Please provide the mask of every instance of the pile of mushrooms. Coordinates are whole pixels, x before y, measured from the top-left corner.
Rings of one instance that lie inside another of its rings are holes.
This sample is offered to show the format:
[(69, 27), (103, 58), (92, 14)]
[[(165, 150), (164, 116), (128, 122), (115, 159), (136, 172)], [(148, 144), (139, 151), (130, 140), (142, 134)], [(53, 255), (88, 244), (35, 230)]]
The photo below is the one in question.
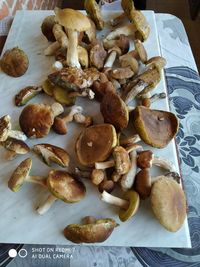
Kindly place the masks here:
[[(157, 92), (151, 95), (161, 78), (162, 70), (166, 64), (166, 60), (159, 56), (148, 58), (148, 54), (145, 48), (145, 43), (150, 33), (150, 27), (144, 15), (134, 7), (133, 1), (125, 0), (121, 2), (124, 13), (110, 22), (117, 27), (106, 36), (97, 40), (97, 30), (102, 30), (107, 23), (103, 21), (99, 6), (95, 0), (84, 0), (87, 15), (72, 9), (55, 9), (55, 14), (45, 18), (41, 26), (42, 33), (51, 44), (44, 51), (45, 56), (54, 56), (56, 60), (53, 65), (53, 70), (41, 85), (24, 87), (15, 97), (15, 105), (19, 107), (26, 105), (22, 110), (19, 117), (19, 122), (22, 132), (11, 130), (10, 116), (6, 115), (0, 119), (0, 144), (9, 151), (11, 159), (17, 154), (24, 154), (30, 152), (30, 148), (23, 142), (28, 138), (43, 138), (48, 135), (52, 128), (57, 134), (66, 134), (70, 129), (70, 123), (75, 122), (84, 126), (75, 143), (76, 164), (81, 168), (70, 173), (69, 166), (70, 156), (67, 151), (60, 147), (44, 142), (33, 146), (32, 150), (49, 166), (56, 163), (65, 170), (51, 169), (46, 177), (30, 176), (32, 161), (30, 157), (21, 162), (9, 180), (8, 187), (16, 193), (26, 181), (41, 184), (49, 193), (48, 199), (37, 208), (38, 214), (44, 214), (57, 199), (69, 203), (80, 202), (85, 195), (86, 189), (81, 179), (87, 177), (98, 190), (99, 198), (106, 203), (119, 206), (119, 218), (123, 223), (137, 214), (141, 201), (146, 200), (151, 202), (153, 212), (161, 224), (169, 231), (177, 231), (183, 224), (186, 214), (186, 204), (185, 195), (179, 183), (180, 178), (175, 167), (166, 159), (158, 157), (149, 149), (145, 151), (144, 143), (154, 148), (165, 148), (175, 136), (178, 130), (179, 123), (177, 117), (173, 113), (162, 110), (156, 110), (151, 108), (154, 102), (166, 98), (166, 94)], [(118, 224), (111, 218), (99, 220), (90, 216), (85, 219), (83, 224), (76, 224), (68, 225), (64, 231), (65, 237), (71, 241), (77, 243), (85, 242), (89, 243), (105, 241)], [(84, 115), (85, 111), (81, 105), (75, 104), (77, 97), (87, 97), (92, 101), (100, 101), (100, 110), (103, 120), (102, 124), (94, 124), (91, 114)], [(43, 92), (56, 101), (51, 106), (41, 103), (27, 104), (30, 99)], [(165, 172), (162, 176), (152, 177), (151, 170), (156, 166), (161, 167)], [(123, 193), (122, 197), (115, 196), (114, 189), (119, 188)], [(65, 113), (65, 105), (70, 107)], [(130, 49), (132, 42), (135, 49)], [(120, 26), (125, 22), (127, 18), (129, 22)], [(127, 131), (131, 134), (126, 136)]]

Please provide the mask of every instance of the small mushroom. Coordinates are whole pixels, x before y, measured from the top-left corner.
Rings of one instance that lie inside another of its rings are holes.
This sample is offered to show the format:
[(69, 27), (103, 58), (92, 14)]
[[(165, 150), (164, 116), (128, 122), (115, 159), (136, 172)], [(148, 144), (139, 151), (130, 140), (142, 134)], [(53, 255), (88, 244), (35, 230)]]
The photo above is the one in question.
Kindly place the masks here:
[(0, 142), (2, 142), (6, 141), (8, 137), (13, 138), (24, 141), (28, 138), (26, 136), (23, 132), (15, 130), (11, 130), (11, 119), (9, 115), (6, 115), (0, 118)]
[(57, 170), (51, 170), (49, 173), (47, 180), (47, 186), (48, 190), (52, 193), (48, 197), (46, 201), (37, 208), (37, 212), (41, 215), (42, 215), (48, 211), (54, 202), (58, 199), (59, 199), (67, 203), (75, 203), (80, 201), (84, 198), (86, 191), (86, 189), (84, 185), (81, 181), (77, 180), (70, 175), (70, 174), (65, 171)]
[(123, 34), (121, 34), (118, 38), (114, 40), (110, 40), (104, 39), (103, 44), (105, 49), (109, 50), (110, 49), (113, 47), (117, 46), (118, 47), (121, 49), (122, 53), (123, 54), (127, 53), (129, 49), (130, 44), (129, 43), (129, 39)]
[(139, 69), (139, 65), (137, 60), (128, 53), (128, 54), (123, 55), (119, 57), (119, 61), (122, 68), (129, 67), (130, 67), (134, 74), (134, 75), (138, 73)]
[(32, 159), (30, 158), (28, 158), (26, 159), (20, 163), (13, 173), (8, 182), (8, 186), (13, 192), (17, 192), (21, 189), (22, 185), (26, 182), (30, 182), (39, 184), (43, 186), (46, 186), (46, 179), (45, 177), (37, 176), (31, 176), (29, 175), (32, 165)]
[(166, 97), (166, 93), (162, 92), (162, 93), (155, 94), (150, 97), (146, 97), (142, 98), (142, 103), (140, 103), (144, 106), (149, 108), (151, 105), (153, 103), (161, 99), (165, 99)]
[(129, 114), (128, 109), (126, 105), (122, 99), (115, 93), (114, 93), (111, 91), (107, 91), (102, 100), (100, 106), (100, 110), (103, 116), (105, 122), (113, 124), (117, 129), (121, 130), (127, 127), (128, 126), (129, 118)]
[(83, 166), (92, 167), (94, 166), (95, 162), (102, 161), (106, 160), (112, 152), (112, 149), (116, 146), (117, 142), (117, 136), (115, 128), (110, 124), (97, 124), (99, 125), (94, 125), (87, 128), (80, 134), (76, 142), (76, 147), (75, 149), (77, 157), (79, 161)]
[(142, 63), (146, 63), (147, 61), (147, 53), (144, 46), (140, 40), (136, 39), (135, 41), (134, 39), (135, 50), (129, 52), (128, 54), (133, 57), (137, 60), (141, 60)]
[(96, 43), (98, 44), (94, 44), (90, 50), (90, 66), (96, 67), (98, 69), (102, 69), (104, 65), (105, 60), (107, 56), (107, 53), (104, 48), (102, 44), (103, 43)]
[(56, 117), (54, 121), (53, 128), (56, 133), (61, 134), (66, 134), (67, 132), (67, 125), (68, 123), (73, 121), (73, 120), (77, 122), (78, 123), (85, 125), (86, 127), (92, 124), (92, 118), (89, 116), (85, 116), (82, 114), (83, 110), (84, 109), (80, 106), (75, 106), (77, 105), (73, 106), (72, 105), (71, 111), (65, 116), (61, 118), (60, 117)]
[(140, 137), (145, 143), (150, 145), (154, 147), (161, 148), (165, 147), (174, 137), (176, 135), (179, 125), (178, 119), (177, 118), (173, 113), (165, 111), (157, 110), (152, 110), (148, 108), (141, 106), (137, 106), (134, 111), (133, 118), (133, 122), (135, 129), (139, 135)]
[(78, 53), (77, 49), (78, 43), (78, 32), (84, 31), (90, 28), (91, 26), (89, 19), (84, 15), (80, 12), (69, 8), (63, 9), (55, 8), (56, 19), (59, 23), (60, 25), (64, 26), (68, 36), (68, 40), (67, 59), (67, 64), (68, 66), (80, 68), (80, 64), (78, 60)]
[(104, 182), (102, 181), (105, 180), (106, 176), (106, 174), (104, 170), (101, 170), (93, 169), (91, 175), (91, 180), (94, 185), (98, 185), (102, 183), (100, 182)]
[(6, 141), (2, 142), (0, 142), (0, 146), (1, 144), (7, 151), (6, 155), (6, 159), (10, 160), (14, 159), (17, 155), (22, 155), (27, 154), (30, 150), (30, 149), (26, 143), (21, 140), (20, 140), (13, 138), (7, 138)]
[(115, 46), (114, 47), (108, 50), (109, 55), (108, 56), (104, 65), (104, 68), (112, 68), (113, 65), (118, 55), (119, 57), (122, 53), (121, 49), (119, 47)]
[(108, 192), (109, 193), (110, 193), (114, 190), (115, 184), (113, 180), (108, 180), (106, 179), (100, 183), (98, 187), (99, 192), (102, 193), (104, 191)]
[(45, 136), (49, 133), (50, 129), (54, 122), (54, 118), (63, 112), (64, 110), (61, 104), (55, 102), (52, 106), (47, 105), (43, 104), (31, 104), (25, 107), (22, 111), (20, 115), (19, 120), (20, 126), (24, 133), (29, 137), (33, 137), (40, 138)]
[(162, 226), (166, 228), (168, 231), (175, 232), (179, 230), (185, 221), (187, 209), (186, 199), (185, 194), (183, 190), (177, 182), (172, 179), (164, 177), (159, 178), (158, 180), (153, 183), (151, 190), (150, 201), (151, 199), (151, 206), (154, 214)]
[(104, 27), (104, 22), (102, 18), (101, 11), (99, 7), (99, 6), (95, 0), (85, 0), (84, 3), (84, 7), (87, 13), (92, 20), (95, 24), (98, 30), (102, 30)]
[(103, 162), (95, 162), (95, 168), (98, 169), (102, 169), (102, 170), (107, 168), (114, 167), (115, 167), (117, 173), (122, 175), (128, 172), (130, 168), (130, 159), (128, 153), (124, 148), (120, 146), (116, 146), (113, 150), (113, 158), (115, 159)]
[(135, 177), (134, 188), (135, 190), (139, 195), (141, 199), (145, 199), (149, 197), (151, 192), (151, 181), (150, 170), (149, 168), (145, 168), (145, 169), (140, 170)]
[(33, 151), (37, 154), (41, 155), (44, 162), (45, 163), (50, 166), (50, 161), (54, 162), (63, 167), (68, 167), (70, 159), (69, 154), (63, 149), (57, 146), (55, 146), (51, 144), (38, 144), (33, 146)]
[(115, 30), (110, 32), (106, 37), (104, 42), (111, 40), (116, 39), (120, 37), (120, 35), (129, 36), (134, 35), (136, 30), (136, 28), (134, 24), (130, 23), (131, 24), (127, 24), (127, 25), (116, 28)]
[(18, 106), (22, 106), (26, 104), (27, 104), (27, 102), (37, 95), (42, 92), (42, 87), (38, 86), (30, 86), (26, 87), (22, 89), (21, 89), (19, 93), (15, 95), (15, 105)]
[(101, 194), (101, 200), (105, 202), (113, 205), (118, 206), (121, 208), (119, 212), (119, 217), (122, 222), (126, 221), (136, 214), (137, 211), (139, 207), (140, 199), (138, 193), (132, 190), (130, 190), (124, 193), (126, 194), (123, 195), (123, 199), (116, 197), (110, 194), (105, 191)]
[(147, 60), (145, 63), (148, 68), (150, 68), (155, 65), (156, 65), (161, 69), (163, 69), (166, 65), (167, 64), (166, 59), (160, 56), (157, 56), (153, 57)]
[(64, 236), (69, 240), (74, 243), (95, 243), (104, 242), (111, 234), (116, 226), (118, 226), (116, 222), (112, 219), (101, 219), (90, 222), (90, 221), (83, 224), (71, 224), (67, 226), (64, 230)]
[(53, 41), (55, 41), (55, 37), (53, 33), (53, 26), (54, 26), (56, 22), (55, 21), (55, 15), (51, 15), (46, 17), (45, 18), (42, 23), (41, 28), (41, 30), (43, 34), (47, 39), (49, 41), (55, 42)]

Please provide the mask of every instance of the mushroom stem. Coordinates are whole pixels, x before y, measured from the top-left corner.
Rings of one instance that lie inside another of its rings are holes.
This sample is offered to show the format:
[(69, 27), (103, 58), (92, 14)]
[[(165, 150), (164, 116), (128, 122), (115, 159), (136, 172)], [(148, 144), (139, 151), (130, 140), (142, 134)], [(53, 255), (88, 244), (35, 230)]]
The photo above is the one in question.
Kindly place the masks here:
[(53, 103), (51, 107), (54, 117), (55, 117), (61, 114), (62, 112), (63, 114), (64, 109), (62, 105), (60, 103), (54, 102), (56, 103)]
[(113, 19), (111, 19), (110, 24), (111, 22), (111, 26), (116, 26), (122, 22), (126, 17), (126, 14), (125, 13), (121, 13), (120, 15)]
[(92, 117), (88, 116), (84, 116), (83, 114), (78, 114), (78, 113), (74, 115), (74, 118), (75, 122), (82, 124), (83, 124), (87, 127), (91, 125), (92, 123)]
[(50, 56), (54, 55), (57, 50), (60, 49), (61, 46), (58, 41), (57, 41), (53, 43), (48, 46), (44, 51), (44, 55), (46, 56)]
[(130, 24), (120, 27), (109, 33), (106, 38), (108, 40), (116, 39), (118, 37), (122, 34), (126, 36), (129, 36), (134, 34), (136, 30), (136, 26), (135, 28), (134, 24), (130, 23)]
[(139, 82), (132, 88), (131, 89), (127, 94), (128, 95), (126, 95), (124, 100), (127, 105), (131, 100), (132, 100), (140, 93), (148, 86), (148, 84), (141, 80), (139, 80)]
[(115, 161), (113, 160), (108, 160), (110, 161), (100, 162), (96, 162), (95, 164), (95, 168), (98, 169), (103, 169), (101, 170), (105, 169), (110, 168), (115, 166)]
[(46, 187), (46, 177), (38, 176), (30, 176), (26, 177), (25, 181), (27, 182), (34, 183), (38, 184), (44, 187)]
[(112, 67), (117, 55), (117, 52), (116, 51), (112, 51), (109, 55), (104, 65), (104, 68), (108, 68), (106, 67), (112, 68)]
[(103, 193), (101, 195), (101, 200), (105, 202), (119, 207), (124, 209), (128, 209), (129, 205), (129, 201), (116, 197), (110, 194), (105, 191), (103, 191)]
[(52, 195), (49, 195), (45, 202), (39, 206), (36, 210), (38, 214), (42, 215), (44, 214), (50, 209), (53, 204), (57, 199), (57, 198)]
[(23, 132), (15, 130), (9, 130), (9, 134), (8, 135), (9, 137), (24, 141), (28, 138), (27, 137)]
[(68, 39), (66, 34), (63, 30), (63, 28), (60, 24), (56, 23), (53, 27), (53, 29), (52, 30), (55, 37), (56, 41), (58, 41), (61, 46), (61, 47), (66, 48), (67, 48), (68, 44)]
[(69, 40), (67, 54), (67, 64), (68, 66), (80, 68), (81, 67), (78, 58), (78, 49), (77, 51), (78, 43), (78, 32), (74, 30), (66, 29), (67, 31)]
[(162, 168), (167, 170), (171, 172), (175, 172), (176, 170), (175, 166), (174, 165), (174, 164), (167, 160), (163, 158), (159, 157), (154, 157), (152, 161), (152, 165), (155, 165)]

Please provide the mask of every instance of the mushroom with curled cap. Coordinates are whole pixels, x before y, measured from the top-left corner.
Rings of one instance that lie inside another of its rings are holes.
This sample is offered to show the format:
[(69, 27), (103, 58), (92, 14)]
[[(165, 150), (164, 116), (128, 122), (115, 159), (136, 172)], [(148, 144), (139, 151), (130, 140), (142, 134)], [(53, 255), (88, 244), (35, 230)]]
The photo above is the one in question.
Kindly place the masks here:
[(83, 108), (80, 106), (75, 106), (77, 105), (73, 106), (68, 114), (61, 118), (60, 117), (56, 117), (54, 120), (53, 128), (56, 133), (61, 134), (66, 134), (68, 130), (67, 128), (67, 124), (70, 122), (74, 121), (81, 124), (85, 125), (87, 127), (91, 125), (93, 121), (91, 116), (85, 116), (81, 113), (83, 112)]
[(76, 145), (75, 150), (79, 163), (87, 167), (93, 167), (95, 164), (95, 162), (102, 161), (106, 160), (110, 155), (111, 154), (113, 149), (117, 144), (117, 136), (116, 131), (113, 125), (109, 124), (96, 124), (98, 125), (94, 125), (87, 128), (81, 133), (76, 141)]
[(78, 32), (84, 31), (90, 28), (91, 26), (89, 19), (84, 15), (80, 12), (69, 8), (63, 9), (55, 8), (56, 20), (60, 25), (64, 26), (68, 36), (68, 40), (67, 59), (67, 64), (68, 66), (80, 68), (80, 64), (78, 60), (78, 53), (77, 49), (78, 43)]
[(150, 197), (152, 210), (155, 216), (163, 227), (165, 227), (168, 231), (175, 232), (179, 230), (183, 224), (185, 220), (187, 212), (186, 196), (183, 190), (179, 184), (175, 181), (169, 177), (161, 176), (152, 185)]
[(11, 117), (8, 115), (6, 115), (0, 118), (0, 142), (2, 142), (6, 141), (8, 137), (13, 138), (24, 141), (27, 139), (26, 135), (21, 131), (16, 130), (12, 130), (11, 127)]
[(19, 118), (20, 127), (28, 137), (33, 137), (40, 138), (45, 136), (49, 133), (50, 129), (54, 122), (54, 118), (63, 112), (64, 110), (62, 105), (56, 102), (50, 106), (49, 105), (41, 104), (31, 104), (25, 107), (22, 111)]
[(122, 97), (126, 104), (127, 104), (137, 96), (139, 96), (143, 94), (145, 94), (153, 90), (158, 83), (159, 83), (161, 78), (161, 74), (160, 69), (156, 66), (152, 67), (154, 68), (148, 69), (138, 76), (131, 82), (128, 84), (124, 90), (123, 95)]
[(51, 144), (43, 143), (45, 144), (37, 144), (33, 146), (33, 150), (36, 154), (41, 155), (42, 159), (43, 159), (44, 163), (50, 166), (50, 163), (51, 161), (56, 163), (62, 167), (68, 167), (70, 159), (69, 154), (64, 149), (57, 146), (55, 146)]
[(21, 89), (19, 93), (15, 95), (15, 105), (18, 106), (22, 106), (26, 104), (27, 104), (27, 102), (37, 95), (42, 92), (42, 87), (38, 86), (28, 86), (26, 87), (22, 89)]
[(6, 159), (10, 160), (14, 159), (17, 155), (22, 155), (27, 154), (30, 150), (29, 146), (24, 142), (24, 141), (13, 138), (8, 137), (4, 142), (0, 142), (0, 145), (4, 147), (7, 151), (6, 155)]
[(108, 238), (111, 234), (113, 232), (114, 228), (118, 226), (118, 225), (115, 221), (115, 220), (109, 218), (103, 219), (99, 219), (91, 218), (93, 219), (88, 219), (88, 215), (86, 219), (84, 217), (83, 223), (81, 224), (71, 224), (66, 226), (64, 230), (64, 236), (69, 240), (74, 243), (96, 243), (103, 242), (108, 239)]
[(121, 130), (127, 127), (128, 126), (129, 118), (129, 112), (127, 107), (123, 100), (115, 93), (114, 93), (111, 91), (107, 91), (102, 100), (100, 104), (100, 110), (106, 123), (110, 123), (114, 125), (117, 129)]
[(84, 0), (84, 7), (87, 13), (92, 20), (95, 24), (98, 30), (102, 30), (104, 27), (104, 22), (102, 18), (101, 11), (99, 7), (99, 6), (95, 0)]
[(152, 110), (143, 106), (137, 106), (133, 112), (133, 123), (136, 131), (144, 142), (149, 145), (158, 148), (163, 148), (167, 146), (169, 142), (173, 139), (177, 132), (179, 127), (179, 124), (178, 119), (173, 113), (165, 111), (159, 110)]
[(65, 171), (57, 170), (51, 170), (49, 173), (46, 181), (47, 187), (51, 194), (48, 197), (44, 203), (40, 204), (38, 208), (37, 207), (37, 212), (41, 215), (42, 215), (48, 211), (56, 200), (61, 200), (67, 203), (76, 203), (80, 201), (85, 197), (86, 191), (85, 185), (79, 180), (75, 179), (72, 175)]
[(113, 150), (113, 152), (112, 154), (114, 159), (112, 160), (107, 161), (103, 162), (95, 162), (95, 168), (98, 169), (103, 169), (101, 170), (108, 168), (115, 167), (116, 172), (121, 175), (126, 173), (129, 171), (131, 164), (130, 165), (130, 160), (128, 152), (124, 148), (120, 146), (116, 146)]
[(119, 219), (124, 222), (125, 221), (126, 221), (135, 215), (139, 207), (140, 201), (139, 195), (136, 191), (132, 190), (128, 190), (130, 191), (125, 192), (123, 196), (123, 198), (120, 198), (112, 195), (105, 191), (101, 194), (101, 200), (107, 203), (117, 206), (121, 208), (119, 212)]

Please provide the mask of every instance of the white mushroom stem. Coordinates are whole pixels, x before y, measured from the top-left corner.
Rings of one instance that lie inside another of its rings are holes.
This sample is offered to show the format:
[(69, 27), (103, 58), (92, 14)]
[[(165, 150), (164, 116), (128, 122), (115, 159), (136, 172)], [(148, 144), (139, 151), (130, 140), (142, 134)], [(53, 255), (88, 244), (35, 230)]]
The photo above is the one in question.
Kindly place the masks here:
[(141, 80), (139, 80), (139, 82), (132, 88), (131, 89), (127, 94), (128, 95), (126, 95), (124, 100), (127, 105), (130, 101), (131, 101), (140, 93), (148, 86), (148, 84)]
[(137, 145), (137, 144), (128, 149), (127, 148), (131, 162), (131, 166), (128, 173), (124, 174), (121, 179), (120, 181), (121, 189), (125, 191), (131, 189), (134, 183), (136, 174), (137, 174), (137, 152), (143, 150), (143, 147), (141, 145)]
[(78, 48), (77, 50), (78, 44), (78, 32), (74, 30), (66, 29), (67, 30), (68, 38), (69, 38), (67, 54), (67, 64), (68, 66), (80, 68), (81, 67), (78, 58)]
[(60, 49), (61, 46), (58, 41), (57, 41), (53, 43), (47, 47), (44, 51), (44, 55), (46, 56), (50, 56), (54, 55), (57, 50)]
[(24, 141), (28, 138), (27, 137), (23, 132), (15, 130), (9, 130), (8, 135), (8, 137), (14, 138), (20, 140)]
[(105, 191), (103, 191), (103, 193), (101, 195), (101, 200), (107, 203), (117, 206), (121, 208), (126, 209), (129, 207), (129, 201), (116, 197), (110, 194)]
[(51, 207), (57, 199), (57, 198), (52, 195), (49, 195), (45, 202), (39, 206), (36, 210), (38, 214), (39, 213), (41, 215), (45, 214)]
[(152, 161), (152, 165), (155, 165), (162, 168), (167, 170), (171, 172), (176, 172), (176, 169), (173, 163), (164, 158), (158, 157), (154, 157)]
[(39, 184), (40, 185), (46, 187), (46, 177), (38, 176), (29, 176), (27, 177), (26, 177), (25, 181), (27, 182)]
[(54, 115), (55, 118), (57, 116), (64, 112), (64, 110), (63, 106), (59, 103), (56, 102), (52, 104), (51, 107), (52, 111)]
[(59, 24), (55, 23), (57, 24), (54, 25), (52, 30), (56, 40), (57, 41), (60, 43), (61, 47), (66, 48), (67, 48), (68, 44), (68, 39), (66, 34), (63, 30), (63, 27)]
[(111, 19), (110, 24), (111, 22), (111, 26), (117, 26), (119, 24), (127, 17), (125, 13), (123, 13), (121, 14), (115, 18), (113, 19)]
[(108, 68), (106, 67), (111, 68), (112, 68), (112, 67), (117, 55), (117, 52), (115, 51), (111, 51), (111, 52), (108, 57), (105, 63), (104, 68)]
[(126, 36), (134, 35), (134, 34), (136, 30), (136, 28), (132, 23), (121, 27), (120, 27), (113, 31), (108, 34), (106, 38), (108, 40), (117, 39), (117, 37), (118, 37), (122, 34)]
[(110, 168), (115, 166), (115, 161), (113, 160), (108, 160), (110, 161), (100, 162), (96, 162), (95, 164), (95, 168), (98, 169), (103, 169), (101, 170), (105, 169)]
[(71, 110), (66, 116), (61, 119), (66, 123), (73, 121), (75, 115), (78, 114), (80, 115), (83, 111), (83, 108), (81, 106), (77, 106), (76, 105), (72, 106)]

